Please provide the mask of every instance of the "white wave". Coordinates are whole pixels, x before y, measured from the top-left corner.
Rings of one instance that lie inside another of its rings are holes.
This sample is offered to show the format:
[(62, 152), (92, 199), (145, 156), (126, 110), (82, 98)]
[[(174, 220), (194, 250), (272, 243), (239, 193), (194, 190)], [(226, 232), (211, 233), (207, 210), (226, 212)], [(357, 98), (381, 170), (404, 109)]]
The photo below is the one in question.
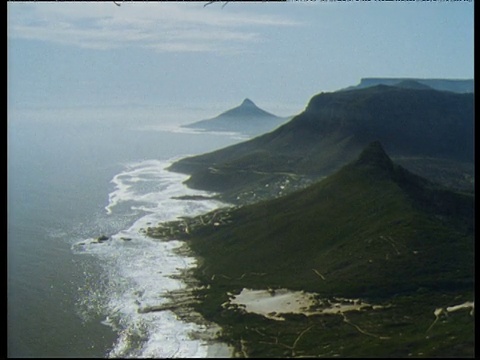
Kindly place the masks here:
[[(110, 236), (109, 241), (99, 242), (93, 238), (86, 239), (74, 244), (72, 248), (76, 254), (89, 254), (95, 256), (103, 267), (106, 279), (103, 284), (107, 293), (103, 311), (105, 315), (104, 324), (111, 326), (120, 334), (108, 356), (112, 357), (208, 357), (208, 347), (206, 341), (189, 338), (192, 331), (205, 332), (205, 326), (193, 323), (182, 322), (170, 311), (140, 313), (139, 309), (165, 303), (168, 292), (185, 288), (185, 283), (171, 275), (180, 275), (182, 271), (196, 266), (196, 258), (178, 255), (174, 250), (185, 244), (179, 241), (160, 241), (146, 237), (140, 230), (158, 223), (173, 220), (180, 216), (193, 216), (213, 210), (226, 204), (211, 199), (201, 200), (178, 200), (171, 197), (186, 195), (213, 195), (209, 193), (190, 189), (181, 184), (188, 176), (165, 171), (170, 162), (154, 160), (148, 160), (125, 165), (125, 170), (113, 177), (114, 190), (109, 194), (109, 203), (105, 208), (112, 222), (118, 216), (129, 216), (136, 210), (144, 211), (144, 215), (127, 228), (121, 230)], [(126, 208), (119, 205), (128, 202), (130, 206)]]

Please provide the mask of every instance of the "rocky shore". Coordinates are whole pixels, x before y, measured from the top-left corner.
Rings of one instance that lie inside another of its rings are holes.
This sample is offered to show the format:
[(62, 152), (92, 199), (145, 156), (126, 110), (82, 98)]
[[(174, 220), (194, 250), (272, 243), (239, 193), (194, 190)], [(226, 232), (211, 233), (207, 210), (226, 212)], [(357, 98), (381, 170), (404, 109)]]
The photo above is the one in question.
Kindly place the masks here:
[(221, 208), (209, 213), (191, 218), (187, 217), (181, 217), (177, 220), (158, 224), (158, 225), (146, 228), (141, 230), (142, 233), (147, 236), (153, 238), (167, 240), (182, 240), (188, 238), (188, 235), (194, 231), (202, 227), (212, 227), (217, 228), (232, 222), (230, 214), (232, 207), (227, 208)]

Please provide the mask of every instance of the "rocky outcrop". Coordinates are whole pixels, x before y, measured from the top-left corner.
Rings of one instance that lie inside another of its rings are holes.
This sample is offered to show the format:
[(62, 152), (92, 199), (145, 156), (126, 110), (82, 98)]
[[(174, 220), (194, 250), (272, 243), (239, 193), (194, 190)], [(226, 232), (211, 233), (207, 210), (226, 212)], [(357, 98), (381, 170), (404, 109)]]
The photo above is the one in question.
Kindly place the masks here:
[(102, 235), (96, 238), (96, 242), (101, 243), (105, 242), (109, 240), (109, 237), (105, 235)]

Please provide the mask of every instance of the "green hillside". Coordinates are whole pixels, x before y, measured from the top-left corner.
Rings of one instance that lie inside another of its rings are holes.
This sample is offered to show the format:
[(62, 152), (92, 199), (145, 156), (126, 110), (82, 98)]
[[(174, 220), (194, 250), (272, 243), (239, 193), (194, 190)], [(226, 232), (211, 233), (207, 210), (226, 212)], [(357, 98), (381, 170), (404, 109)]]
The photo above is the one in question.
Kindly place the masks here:
[[(227, 269), (229, 277), (236, 278), (247, 272), (267, 272), (264, 277), (251, 280), (255, 286), (283, 286), (339, 296), (387, 297), (403, 292), (414, 291), (421, 287), (432, 289), (460, 288), (472, 286), (473, 278), (473, 197), (436, 188), (433, 184), (392, 163), (377, 141), (366, 148), (358, 159), (323, 181), (304, 190), (278, 199), (240, 208), (230, 214), (231, 223), (218, 228), (202, 228), (191, 247), (207, 260), (208, 267), (204, 268), (207, 277)], [(321, 283), (312, 269), (317, 269), (327, 279)]]
[[(213, 215), (219, 222), (200, 226), (198, 219), (190, 219), (188, 234), (174, 234), (187, 240), (191, 248), (202, 259), (195, 275), (206, 288), (197, 294), (203, 301), (197, 308), (207, 319), (217, 322), (225, 329), (227, 340), (250, 356), (291, 356), (295, 355), (334, 356), (473, 356), (473, 317), (465, 310), (453, 313), (431, 328), (435, 310), (473, 300), (474, 275), (473, 196), (449, 191), (413, 174), (392, 162), (378, 141), (367, 146), (358, 158), (324, 180), (305, 189), (280, 198), (234, 209), (225, 209)], [(343, 319), (340, 315), (316, 316), (291, 315), (283, 322), (266, 319), (258, 315), (225, 309), (221, 304), (228, 300), (227, 292), (238, 294), (242, 288), (303, 290), (316, 293), (319, 298), (347, 297), (387, 306), (384, 310), (348, 313)], [(302, 341), (295, 341), (301, 333)]]

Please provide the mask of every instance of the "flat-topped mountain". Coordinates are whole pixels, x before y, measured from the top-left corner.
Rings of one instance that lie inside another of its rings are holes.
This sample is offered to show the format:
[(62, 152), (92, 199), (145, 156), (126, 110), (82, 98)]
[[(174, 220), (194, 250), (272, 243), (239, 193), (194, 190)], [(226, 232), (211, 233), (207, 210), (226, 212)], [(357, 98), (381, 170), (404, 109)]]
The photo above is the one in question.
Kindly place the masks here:
[(305, 111), (277, 129), (254, 139), (203, 155), (182, 159), (171, 166), (170, 170), (192, 174), (187, 183), (191, 187), (217, 191), (226, 191), (237, 196), (248, 193), (277, 181), (293, 183), (299, 178), (319, 178), (327, 175), (356, 158), (362, 149), (371, 141), (380, 140), (390, 155), (403, 166), (425, 177), (453, 186), (473, 189), (473, 162), (474, 146), (473, 123), (473, 94), (463, 94), (425, 89), (416, 89), (380, 85), (369, 88), (318, 94), (311, 99)]
[(406, 82), (410, 83), (414, 82), (440, 91), (447, 91), (459, 93), (473, 93), (474, 89), (474, 83), (472, 79), (432, 79), (410, 78), (362, 78), (358, 85), (346, 88), (345, 90), (360, 89), (379, 85), (398, 86)]
[(246, 98), (239, 106), (224, 112), (214, 118), (203, 120), (186, 125), (184, 127), (213, 131), (220, 131), (237, 132), (253, 136), (261, 134), (272, 130), (285, 122), (288, 118), (279, 117), (268, 112), (258, 107), (250, 99)]

